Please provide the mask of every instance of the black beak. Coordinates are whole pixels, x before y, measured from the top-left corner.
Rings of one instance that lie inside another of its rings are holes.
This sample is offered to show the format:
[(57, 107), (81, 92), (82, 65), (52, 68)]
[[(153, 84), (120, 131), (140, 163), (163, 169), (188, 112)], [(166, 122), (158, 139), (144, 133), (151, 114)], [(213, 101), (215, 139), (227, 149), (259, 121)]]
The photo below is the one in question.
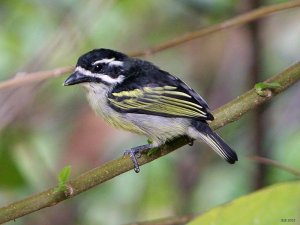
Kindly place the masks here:
[(90, 77), (82, 74), (77, 71), (76, 71), (72, 74), (65, 80), (64, 85), (64, 86), (68, 86), (77, 84), (85, 82), (89, 82), (90, 81)]

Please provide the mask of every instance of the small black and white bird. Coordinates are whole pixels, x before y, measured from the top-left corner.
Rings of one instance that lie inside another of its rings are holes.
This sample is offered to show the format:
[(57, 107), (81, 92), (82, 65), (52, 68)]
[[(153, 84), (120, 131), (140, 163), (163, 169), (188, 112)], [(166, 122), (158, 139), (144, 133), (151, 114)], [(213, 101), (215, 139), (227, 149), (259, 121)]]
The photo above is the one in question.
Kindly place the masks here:
[(151, 63), (140, 59), (130, 57), (122, 53), (108, 49), (95, 49), (81, 56), (78, 60), (74, 73), (67, 78), (64, 83), (65, 86), (80, 84), (87, 90), (87, 97), (92, 108), (112, 126), (147, 136), (151, 143), (146, 145), (136, 147), (126, 151), (125, 154), (129, 154), (134, 164), (135, 171), (139, 173), (139, 166), (137, 159), (142, 152), (150, 148), (158, 147), (168, 141), (180, 136), (186, 135), (193, 140), (202, 140), (208, 144), (214, 151), (231, 164), (238, 160), (236, 153), (221, 139), (221, 137), (210, 128), (207, 122), (214, 119), (205, 100), (191, 88), (178, 78), (162, 70)]

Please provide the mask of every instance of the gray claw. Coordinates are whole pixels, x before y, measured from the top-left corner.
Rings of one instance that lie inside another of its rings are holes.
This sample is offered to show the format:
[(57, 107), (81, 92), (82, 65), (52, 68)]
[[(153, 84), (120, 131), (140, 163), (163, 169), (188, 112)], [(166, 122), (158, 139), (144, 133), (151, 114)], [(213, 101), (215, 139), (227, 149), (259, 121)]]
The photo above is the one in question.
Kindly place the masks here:
[(141, 151), (139, 151), (135, 153), (135, 155), (137, 158), (141, 158), (142, 154)]
[(142, 156), (142, 152), (152, 147), (152, 144), (150, 144), (146, 145), (138, 146), (129, 150), (124, 151), (124, 155), (129, 155), (134, 165), (134, 170), (136, 173), (140, 172), (139, 164), (138, 163), (137, 158), (140, 158)]
[(126, 150), (124, 151), (124, 155), (129, 155), (134, 165), (134, 171), (137, 173), (141, 172), (140, 171), (139, 165), (137, 159), (138, 158), (142, 157), (141, 156), (141, 152), (139, 151), (134, 150), (130, 149), (131, 150)]

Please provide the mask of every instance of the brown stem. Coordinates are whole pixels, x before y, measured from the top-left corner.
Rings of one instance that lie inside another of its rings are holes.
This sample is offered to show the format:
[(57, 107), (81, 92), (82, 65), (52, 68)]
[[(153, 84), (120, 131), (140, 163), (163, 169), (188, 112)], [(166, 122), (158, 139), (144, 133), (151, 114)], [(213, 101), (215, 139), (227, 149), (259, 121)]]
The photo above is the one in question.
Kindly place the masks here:
[[(262, 67), (261, 63), (262, 61), (262, 44), (260, 34), (260, 21), (253, 21), (248, 26), (249, 30), (249, 34), (250, 44), (252, 52), (251, 58), (250, 73), (250, 85), (252, 86), (260, 81), (260, 74)], [(253, 145), (254, 155), (259, 155), (266, 156), (267, 152), (266, 151), (267, 149), (263, 147), (264, 140), (265, 138), (266, 132), (264, 124), (265, 122), (262, 116), (264, 111), (265, 111), (266, 105), (261, 106), (256, 108), (253, 112), (252, 116), (253, 124), (252, 122), (253, 138), (253, 142), (252, 140)], [(262, 188), (265, 184), (266, 170), (266, 166), (263, 164), (258, 164), (255, 173), (253, 182), (254, 184), (254, 188), (258, 189)], [(260, 0), (246, 0), (252, 10), (260, 6)]]
[(250, 156), (252, 157), (247, 157), (251, 160), (260, 163), (260, 164), (269, 165), (273, 166), (286, 171), (296, 176), (300, 177), (300, 170), (298, 170), (283, 164), (277, 161), (267, 158), (259, 156)]
[[(124, 157), (109, 162), (99, 167), (89, 171), (71, 180), (68, 185), (73, 191), (72, 195), (67, 196), (62, 192), (58, 192), (53, 188), (16, 202), (12, 203), (7, 206), (0, 208), (0, 224), (20, 217), (46, 207), (53, 206), (66, 199), (71, 198), (91, 188), (115, 177), (121, 174), (133, 169), (133, 164), (129, 157)], [(300, 79), (300, 62), (299, 62), (281, 73), (265, 81), (268, 82), (276, 82), (280, 84), (280, 87), (272, 90), (268, 90), (269, 94), (264, 97), (257, 94), (255, 88), (249, 91), (214, 111), (215, 120), (210, 124), (213, 129), (217, 129), (229, 123), (237, 120), (248, 111), (269, 100), (274, 96), (282, 92), (295, 83)], [(139, 160), (139, 164), (143, 165), (171, 152), (184, 145), (189, 143), (189, 139), (185, 137), (181, 137), (176, 139), (160, 148), (161, 149), (151, 156), (143, 155)]]
[(33, 84), (31, 83), (41, 81), (46, 79), (60, 76), (70, 72), (73, 70), (73, 67), (69, 66), (68, 67), (64, 67), (58, 68), (52, 70), (35, 72), (31, 73), (24, 74), (24, 76), (18, 76), (18, 73), (15, 77), (5, 81), (1, 82), (0, 83), (0, 90), (3, 89), (11, 88), (12, 87), (16, 87), (28, 84)]
[(156, 46), (148, 49), (131, 53), (130, 55), (135, 57), (140, 56), (148, 55), (170, 48), (187, 42), (195, 39), (201, 37), (220, 31), (226, 29), (242, 25), (243, 24), (248, 23), (255, 20), (273, 13), (279, 11), (300, 6), (300, 1), (299, 0), (295, 1), (289, 1), (284, 3), (267, 6), (248, 12), (230, 19), (218, 24), (203, 28), (197, 31), (191, 32), (167, 41)]

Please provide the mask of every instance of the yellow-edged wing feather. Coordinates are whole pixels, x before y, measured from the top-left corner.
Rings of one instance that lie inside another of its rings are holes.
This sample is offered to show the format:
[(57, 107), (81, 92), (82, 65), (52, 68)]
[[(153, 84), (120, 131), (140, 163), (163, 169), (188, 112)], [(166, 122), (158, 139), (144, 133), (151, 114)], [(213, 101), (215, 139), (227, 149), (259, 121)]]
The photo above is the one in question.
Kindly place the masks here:
[(136, 89), (117, 92), (112, 92), (108, 99), (110, 105), (114, 108), (120, 111), (125, 112), (140, 113), (145, 114), (166, 116), (173, 117), (186, 117), (204, 119), (209, 119), (211, 115), (204, 106), (197, 102), (193, 96), (186, 91), (184, 92), (180, 90), (174, 86), (170, 86), (166, 85), (161, 87), (145, 87), (142, 89)]

